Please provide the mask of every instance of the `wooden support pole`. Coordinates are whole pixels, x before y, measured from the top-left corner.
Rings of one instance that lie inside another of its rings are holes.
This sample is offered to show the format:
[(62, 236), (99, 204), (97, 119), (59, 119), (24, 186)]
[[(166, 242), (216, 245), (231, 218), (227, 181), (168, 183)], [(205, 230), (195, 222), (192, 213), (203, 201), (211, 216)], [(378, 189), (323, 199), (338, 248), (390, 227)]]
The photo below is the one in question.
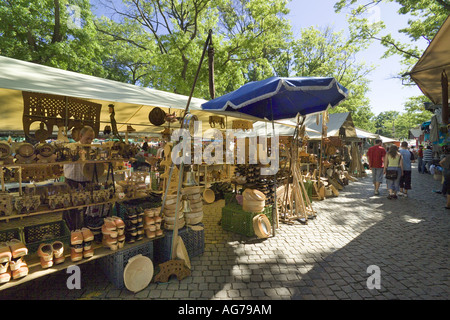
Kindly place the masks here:
[(442, 120), (443, 124), (447, 125), (448, 123), (449, 113), (448, 92), (448, 78), (446, 73), (444, 69), (441, 75), (442, 95)]

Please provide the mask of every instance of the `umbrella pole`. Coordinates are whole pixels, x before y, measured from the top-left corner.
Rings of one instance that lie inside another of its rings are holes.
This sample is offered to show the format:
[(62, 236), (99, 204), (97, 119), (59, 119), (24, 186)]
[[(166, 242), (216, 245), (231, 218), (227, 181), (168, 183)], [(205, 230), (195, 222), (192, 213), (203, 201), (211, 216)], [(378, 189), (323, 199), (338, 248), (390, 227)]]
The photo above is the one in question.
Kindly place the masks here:
[[(275, 233), (276, 225), (278, 225), (278, 220), (277, 199), (277, 181), (276, 172), (274, 175), (274, 202), (272, 208), (272, 226), (273, 231), (272, 233), (275, 237)], [(272, 117), (272, 131), (273, 129), (272, 139), (275, 139), (275, 130), (273, 112), (272, 103), (272, 99), (270, 99), (270, 106)], [(272, 157), (272, 152), (275, 151), (271, 149), (271, 155)], [(278, 148), (279, 150), (279, 145)]]
[[(277, 200), (277, 194), (276, 189), (277, 191), (277, 183), (276, 172), (274, 175), (274, 201), (272, 209), (272, 222), (273, 236), (275, 236), (275, 233), (276, 225), (278, 225), (278, 219)], [(275, 137), (275, 130), (274, 126), (273, 113), (272, 114), (272, 128), (273, 132), (272, 139), (276, 138)], [(271, 150), (271, 156), (273, 151), (274, 150)], [(271, 102), (271, 106), (272, 108), (272, 104)]]

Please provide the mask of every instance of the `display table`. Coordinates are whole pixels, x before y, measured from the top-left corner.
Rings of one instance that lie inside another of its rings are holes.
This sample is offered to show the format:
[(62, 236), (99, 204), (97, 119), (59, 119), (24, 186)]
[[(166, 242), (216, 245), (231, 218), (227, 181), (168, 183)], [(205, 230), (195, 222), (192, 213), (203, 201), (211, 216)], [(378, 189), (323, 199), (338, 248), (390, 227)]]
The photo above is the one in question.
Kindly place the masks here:
[(35, 254), (30, 256), (26, 255), (24, 259), (27, 263), (29, 270), (28, 275), (22, 278), (14, 280), (12, 279), (7, 283), (0, 285), (0, 291), (7, 289), (38, 278), (66, 269), (70, 266), (82, 264), (91, 261), (113, 255), (119, 255), (123, 252), (128, 250), (134, 247), (141, 246), (146, 243), (152, 245), (154, 240), (159, 239), (164, 237), (165, 235), (151, 239), (145, 238), (132, 244), (125, 244), (123, 248), (113, 251), (108, 248), (102, 246), (101, 244), (93, 243), (94, 252), (94, 256), (90, 258), (81, 260), (76, 262), (72, 262), (70, 256), (70, 248), (65, 248), (65, 255), (66, 259), (64, 263), (58, 264), (46, 269), (41, 268), (39, 257)]

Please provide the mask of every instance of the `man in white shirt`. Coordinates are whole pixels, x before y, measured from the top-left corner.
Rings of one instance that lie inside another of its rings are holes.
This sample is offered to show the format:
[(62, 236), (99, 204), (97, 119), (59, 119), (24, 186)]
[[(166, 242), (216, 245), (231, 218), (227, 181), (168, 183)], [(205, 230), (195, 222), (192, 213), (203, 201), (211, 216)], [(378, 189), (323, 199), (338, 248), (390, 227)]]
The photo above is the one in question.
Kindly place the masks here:
[(160, 143), (160, 147), (157, 151), (156, 158), (159, 158), (160, 159), (164, 157), (164, 153), (165, 141), (163, 141)]
[[(73, 189), (79, 188), (79, 185), (86, 186), (91, 180), (87, 179), (83, 174), (83, 163), (74, 163), (72, 164), (64, 164), (64, 174), (66, 183)], [(82, 229), (83, 225), (83, 210), (79, 209), (73, 209), (68, 211), (64, 211), (63, 217), (67, 224), (70, 230)], [(75, 143), (69, 144), (69, 148), (75, 148), (80, 145), (86, 145), (91, 144), (95, 137), (95, 133), (91, 126), (84, 126), (80, 131), (79, 137), (79, 141)]]

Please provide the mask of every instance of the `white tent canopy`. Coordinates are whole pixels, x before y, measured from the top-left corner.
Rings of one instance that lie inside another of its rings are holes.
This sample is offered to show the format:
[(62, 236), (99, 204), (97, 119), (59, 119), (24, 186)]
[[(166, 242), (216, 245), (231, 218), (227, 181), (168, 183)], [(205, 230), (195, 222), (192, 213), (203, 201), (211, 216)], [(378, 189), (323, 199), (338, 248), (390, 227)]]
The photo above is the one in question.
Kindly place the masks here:
[(385, 143), (392, 143), (397, 142), (399, 141), (388, 137), (382, 136), (380, 135), (379, 137), (382, 141), (383, 145)]
[(379, 135), (377, 134), (371, 133), (362, 129), (356, 128), (355, 128), (357, 135), (358, 138), (367, 139), (375, 139), (379, 138)]
[[(350, 138), (357, 138), (357, 135), (350, 112), (346, 112), (344, 113), (339, 113), (329, 114), (329, 122), (325, 125), (327, 125), (327, 137), (335, 137), (339, 136), (340, 129), (345, 130), (345, 137)], [(308, 128), (313, 129), (320, 133), (314, 133), (308, 134), (311, 140), (316, 140), (321, 138), (322, 126), (322, 116), (319, 116), (319, 122), (317, 125), (317, 119), (316, 115), (308, 115), (305, 119), (304, 123)]]
[[(345, 131), (347, 138), (358, 138), (355, 127), (354, 127), (350, 112), (329, 114), (329, 121), (327, 125), (327, 137), (338, 136), (341, 128)], [(321, 122), (322, 114), (311, 114), (306, 116), (304, 122), (306, 129), (306, 133), (310, 139), (316, 140), (321, 138), (322, 125)], [(279, 136), (293, 136), (294, 134), (296, 123), (296, 118), (292, 119), (287, 119), (279, 120), (274, 123), (275, 131)], [(270, 122), (258, 121), (253, 124), (253, 135), (263, 135), (272, 136), (272, 125)], [(319, 116), (319, 125), (316, 124), (317, 115)], [(249, 133), (241, 133), (245, 136), (249, 136)], [(235, 136), (239, 136), (239, 134), (235, 134)]]
[[(187, 97), (182, 95), (137, 86), (73, 72), (45, 66), (4, 57), (0, 57), (0, 88), (59, 95), (88, 99), (127, 103), (137, 105), (149, 105), (157, 107), (184, 109), (187, 103)], [(207, 101), (202, 99), (192, 98), (190, 104), (191, 110), (201, 110), (201, 104)]]
[[(271, 121), (258, 121), (253, 124), (253, 130), (246, 132), (236, 132), (234, 135), (238, 137), (265, 136), (270, 137), (273, 135), (273, 129)], [(275, 122), (274, 127), (276, 135), (281, 136), (293, 136), (295, 132), (295, 128), (296, 126), (295, 122), (286, 122), (281, 123)], [(316, 134), (320, 134), (320, 132), (309, 128), (304, 129), (308, 135), (312, 133)]]
[[(127, 124), (132, 124), (137, 131), (159, 133), (165, 128), (150, 125), (148, 114), (155, 107), (164, 108), (165, 112), (178, 110), (177, 115), (181, 115), (187, 104), (188, 96), (181, 95), (133, 85), (63, 70), (10, 58), (0, 56), (0, 109), (2, 116), (0, 129), (4, 131), (23, 131), (22, 119), (23, 109), (23, 102), (22, 91), (36, 93), (40, 93), (84, 99), (102, 105), (100, 118), (100, 122), (110, 123), (110, 116), (108, 110), (108, 104), (115, 104), (115, 118), (118, 124), (119, 131), (125, 131)], [(190, 102), (190, 111), (198, 116), (200, 120), (208, 122), (208, 117), (214, 114), (206, 112), (201, 109), (201, 104), (207, 101), (193, 97)], [(242, 116), (233, 114), (228, 120)], [(252, 117), (247, 119), (261, 120), (260, 119)], [(227, 115), (224, 113), (214, 112), (223, 115)]]

